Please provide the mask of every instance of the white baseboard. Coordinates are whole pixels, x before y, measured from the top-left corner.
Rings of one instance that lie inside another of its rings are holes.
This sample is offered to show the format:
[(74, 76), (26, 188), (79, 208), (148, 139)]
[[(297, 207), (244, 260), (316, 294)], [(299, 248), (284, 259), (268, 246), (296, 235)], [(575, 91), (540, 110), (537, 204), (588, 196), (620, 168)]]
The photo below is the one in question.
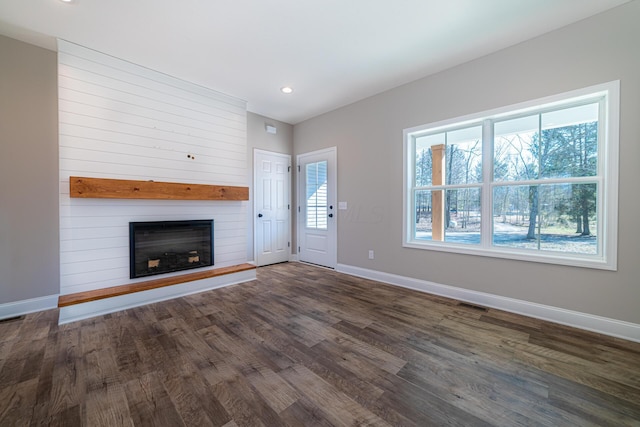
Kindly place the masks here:
[(59, 325), (139, 306), (176, 298), (192, 294), (249, 281), (256, 279), (256, 270), (252, 269), (235, 273), (159, 288), (83, 303), (60, 308)]
[(35, 312), (57, 308), (58, 302), (58, 294), (36, 298), (8, 303), (0, 304), (0, 320), (24, 315)]
[(381, 282), (450, 298), (479, 305), (498, 309), (599, 333), (640, 343), (640, 325), (632, 323), (551, 306), (465, 289), (398, 275), (381, 272), (343, 264), (338, 264), (336, 271)]

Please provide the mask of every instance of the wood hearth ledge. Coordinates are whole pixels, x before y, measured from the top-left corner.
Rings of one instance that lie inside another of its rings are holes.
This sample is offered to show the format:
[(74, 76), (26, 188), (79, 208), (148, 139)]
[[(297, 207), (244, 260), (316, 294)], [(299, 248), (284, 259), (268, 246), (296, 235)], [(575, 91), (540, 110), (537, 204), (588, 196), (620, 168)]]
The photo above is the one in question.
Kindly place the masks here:
[(249, 200), (249, 187), (214, 185), (164, 182), (129, 180), (70, 176), (70, 198), (99, 198), (122, 199), (145, 199), (168, 200), (237, 200), (244, 201)]
[(63, 307), (129, 294), (193, 281), (255, 269), (256, 265), (246, 263), (243, 264), (176, 276), (123, 285), (83, 292), (59, 296), (58, 307)]

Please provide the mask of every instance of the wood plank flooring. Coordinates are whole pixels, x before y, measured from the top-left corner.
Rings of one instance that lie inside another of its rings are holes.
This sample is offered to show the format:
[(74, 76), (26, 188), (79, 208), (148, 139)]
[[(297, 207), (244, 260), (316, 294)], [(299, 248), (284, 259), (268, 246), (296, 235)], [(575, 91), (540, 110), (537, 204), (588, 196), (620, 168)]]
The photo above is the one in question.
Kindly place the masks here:
[(291, 263), (259, 268), (255, 281), (60, 326), (55, 309), (0, 323), (0, 426), (138, 426), (354, 426), (640, 426), (640, 344), (617, 339), (491, 309), (484, 311), (442, 298), (374, 282), (299, 263)]

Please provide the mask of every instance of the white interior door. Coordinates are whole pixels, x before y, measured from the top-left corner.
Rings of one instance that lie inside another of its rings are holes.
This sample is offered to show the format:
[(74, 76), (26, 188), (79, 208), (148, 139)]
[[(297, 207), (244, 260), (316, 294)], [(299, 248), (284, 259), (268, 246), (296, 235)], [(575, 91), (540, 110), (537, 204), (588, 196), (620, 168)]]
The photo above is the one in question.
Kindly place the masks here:
[(254, 154), (254, 186), (255, 192), (254, 196), (256, 263), (259, 266), (289, 261), (291, 233), (290, 208), (290, 172), (291, 156), (264, 151), (255, 149)]
[(298, 219), (298, 260), (333, 268), (337, 265), (337, 208), (336, 204), (337, 164), (336, 147), (304, 154), (297, 156), (298, 170), (298, 189), (299, 194)]

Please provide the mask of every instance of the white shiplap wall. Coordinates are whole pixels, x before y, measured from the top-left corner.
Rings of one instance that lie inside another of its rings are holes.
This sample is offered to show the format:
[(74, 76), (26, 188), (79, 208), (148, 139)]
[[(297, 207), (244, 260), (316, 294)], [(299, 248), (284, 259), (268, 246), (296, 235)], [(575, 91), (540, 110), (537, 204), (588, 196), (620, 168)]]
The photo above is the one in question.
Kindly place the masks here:
[(214, 219), (214, 244), (215, 268), (246, 262), (248, 201), (171, 201), (92, 199), (70, 199), (69, 194), (69, 177), (73, 176), (247, 186), (246, 102), (68, 42), (58, 40), (60, 205), (61, 274), (60, 293), (66, 294), (136, 282), (145, 279), (129, 280), (128, 224), (132, 221), (149, 221), (191, 219)]

